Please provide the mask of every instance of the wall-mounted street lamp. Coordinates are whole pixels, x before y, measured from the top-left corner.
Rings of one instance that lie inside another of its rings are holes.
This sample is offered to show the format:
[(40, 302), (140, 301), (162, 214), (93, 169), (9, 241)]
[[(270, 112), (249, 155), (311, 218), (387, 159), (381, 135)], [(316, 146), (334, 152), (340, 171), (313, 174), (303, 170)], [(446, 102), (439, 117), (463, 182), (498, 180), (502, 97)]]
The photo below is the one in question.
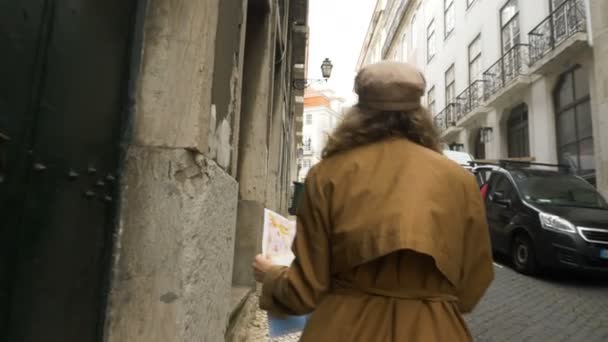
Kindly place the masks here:
[(318, 83), (325, 82), (330, 78), (333, 66), (329, 58), (325, 58), (325, 59), (321, 65), (321, 68), (323, 79), (294, 79), (293, 84), (293, 88), (298, 90), (302, 90), (314, 83)]
[(481, 143), (488, 143), (491, 141), (492, 137), (493, 130), (492, 127), (483, 127), (481, 128), (480, 129), (480, 135)]

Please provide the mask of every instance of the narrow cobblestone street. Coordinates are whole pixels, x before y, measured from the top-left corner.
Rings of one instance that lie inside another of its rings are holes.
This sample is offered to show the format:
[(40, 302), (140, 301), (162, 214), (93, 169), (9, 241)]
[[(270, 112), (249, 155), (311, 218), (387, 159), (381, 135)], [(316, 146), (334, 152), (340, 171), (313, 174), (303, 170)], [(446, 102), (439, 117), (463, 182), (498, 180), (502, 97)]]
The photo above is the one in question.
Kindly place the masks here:
[(249, 332), (249, 336), (250, 342), (298, 342), (300, 335), (299, 333), (287, 335), (270, 341), (268, 331), (267, 317), (265, 312), (259, 309), (257, 309), (255, 320), (251, 323)]
[[(562, 274), (540, 277), (527, 277), (517, 273), (507, 266), (496, 264), (496, 278), (486, 295), (473, 314), (467, 316), (466, 318), (476, 342), (510, 342), (531, 341), (572, 342), (608, 342), (608, 278), (591, 277), (573, 274)], [(250, 329), (250, 342), (268, 342), (266, 315), (259, 309)], [(293, 334), (270, 342), (298, 342), (299, 334)]]
[(541, 277), (526, 277), (505, 266), (497, 266), (495, 280), (486, 295), (473, 314), (466, 317), (475, 340), (481, 342), (531, 341), (598, 342), (608, 341), (608, 279), (567, 273)]

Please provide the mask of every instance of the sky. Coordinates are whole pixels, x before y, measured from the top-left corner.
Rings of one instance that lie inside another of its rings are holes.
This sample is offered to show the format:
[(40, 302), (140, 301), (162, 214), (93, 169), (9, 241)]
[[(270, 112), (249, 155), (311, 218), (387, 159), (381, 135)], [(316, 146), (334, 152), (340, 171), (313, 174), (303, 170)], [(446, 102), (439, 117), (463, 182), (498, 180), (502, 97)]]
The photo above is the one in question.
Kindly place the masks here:
[(334, 66), (331, 77), (326, 85), (315, 85), (314, 88), (327, 88), (335, 91), (337, 95), (345, 98), (349, 104), (357, 100), (353, 92), (353, 85), (356, 72), (356, 66), (359, 55), (373, 12), (376, 0), (309, 0), (309, 25), (310, 29), (309, 44), (308, 77), (313, 79), (322, 78), (320, 66), (325, 58), (329, 58)]

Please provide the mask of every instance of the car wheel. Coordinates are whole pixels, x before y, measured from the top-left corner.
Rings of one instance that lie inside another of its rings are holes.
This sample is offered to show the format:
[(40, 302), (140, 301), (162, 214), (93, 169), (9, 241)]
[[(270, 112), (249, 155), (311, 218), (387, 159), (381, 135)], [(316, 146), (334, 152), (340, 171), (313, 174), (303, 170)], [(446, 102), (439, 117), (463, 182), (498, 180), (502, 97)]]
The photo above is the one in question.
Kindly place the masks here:
[(537, 270), (537, 266), (536, 257), (533, 245), (531, 239), (527, 235), (523, 234), (518, 234), (515, 238), (512, 245), (511, 255), (513, 264), (516, 271), (523, 274), (532, 275), (536, 274)]

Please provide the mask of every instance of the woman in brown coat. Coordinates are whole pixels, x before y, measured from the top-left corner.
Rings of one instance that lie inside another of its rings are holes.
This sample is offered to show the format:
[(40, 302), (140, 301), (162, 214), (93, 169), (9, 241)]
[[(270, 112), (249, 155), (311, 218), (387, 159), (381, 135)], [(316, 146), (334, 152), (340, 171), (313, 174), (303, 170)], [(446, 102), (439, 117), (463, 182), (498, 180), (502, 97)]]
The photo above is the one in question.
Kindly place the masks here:
[(475, 179), (464, 169), (441, 155), (438, 140), (429, 114), (419, 103), (426, 86), (422, 74), (410, 65), (388, 62), (363, 67), (356, 79), (355, 88), (360, 100), (329, 139), (321, 162), (309, 172), (305, 185), (305, 197), (298, 211), (297, 231), (293, 249), (296, 258), (290, 267), (276, 266), (260, 255), (253, 264), (257, 279), (263, 283), (260, 307), (274, 314), (302, 315), (313, 312), (301, 338), (305, 342), (395, 342), (445, 342), (472, 341), (471, 336), (461, 315), (470, 312), (478, 302), (493, 279), (493, 266), (484, 209)]

